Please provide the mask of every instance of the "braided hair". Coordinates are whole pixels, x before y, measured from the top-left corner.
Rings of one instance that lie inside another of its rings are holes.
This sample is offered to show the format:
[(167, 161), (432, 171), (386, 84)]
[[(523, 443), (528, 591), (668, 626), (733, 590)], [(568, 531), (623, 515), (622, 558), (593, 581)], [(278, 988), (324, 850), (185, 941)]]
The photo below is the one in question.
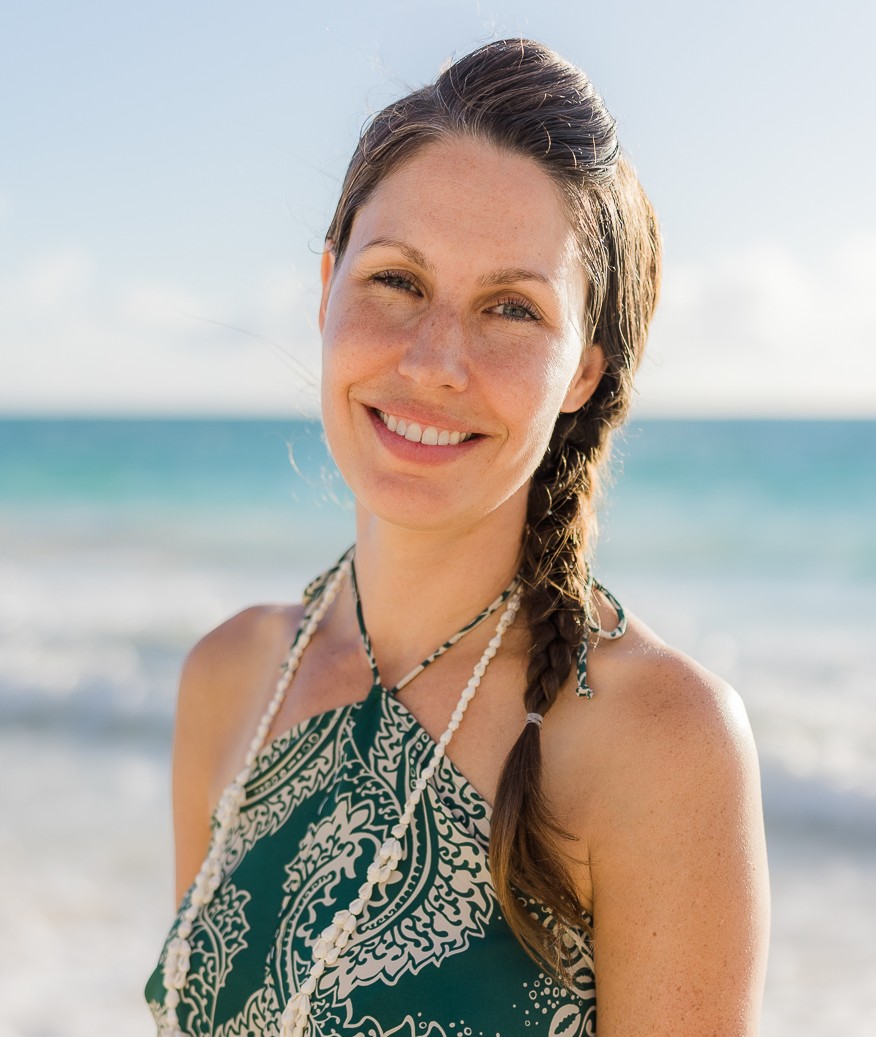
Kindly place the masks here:
[[(430, 143), (456, 137), (474, 138), (533, 159), (561, 190), (589, 285), (582, 346), (599, 343), (607, 368), (591, 398), (576, 413), (559, 413), (547, 451), (531, 479), (522, 544), (523, 603), (532, 643), (523, 702), (527, 711), (546, 715), (570, 675), (593, 622), (588, 563), (596, 531), (595, 508), (601, 470), (609, 452), (611, 431), (622, 423), (630, 404), (633, 376), (640, 360), (660, 286), (660, 238), (653, 210), (617, 140), (614, 121), (585, 73), (539, 43), (520, 38), (491, 42), (445, 68), (435, 82), (387, 106), (365, 126), (345, 177), (337, 208), (327, 233), (327, 244), (339, 261), (347, 245), (355, 215), (383, 180)], [(568, 982), (564, 953), (566, 932), (583, 927), (585, 916), (564, 857), (557, 849), (557, 837), (569, 836), (552, 816), (541, 787), (541, 727), (527, 722), (505, 761), (499, 780), (491, 821), (490, 867), (497, 898), (509, 926), (528, 953)], [(552, 921), (548, 926), (529, 912), (526, 896), (541, 902)]]

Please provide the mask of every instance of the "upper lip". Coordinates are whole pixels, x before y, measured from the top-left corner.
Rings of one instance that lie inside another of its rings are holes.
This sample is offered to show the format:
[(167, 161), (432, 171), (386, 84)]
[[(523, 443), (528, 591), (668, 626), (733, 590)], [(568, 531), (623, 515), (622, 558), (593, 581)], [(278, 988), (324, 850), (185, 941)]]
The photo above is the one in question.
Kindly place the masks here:
[(436, 411), (407, 404), (381, 403), (382, 404), (370, 403), (365, 405), (375, 411), (381, 411), (385, 414), (404, 419), (407, 423), (415, 422), (423, 428), (434, 427), (440, 430), (455, 431), (464, 433), (481, 434), (463, 419), (458, 419)]

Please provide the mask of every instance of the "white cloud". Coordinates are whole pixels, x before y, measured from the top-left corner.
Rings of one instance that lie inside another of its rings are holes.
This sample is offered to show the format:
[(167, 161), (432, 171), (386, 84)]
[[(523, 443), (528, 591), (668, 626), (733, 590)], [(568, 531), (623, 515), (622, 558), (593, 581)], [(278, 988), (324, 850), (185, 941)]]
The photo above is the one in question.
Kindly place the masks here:
[(135, 326), (161, 332), (176, 333), (183, 332), (193, 333), (193, 316), (204, 311), (204, 302), (195, 296), (174, 287), (143, 282), (131, 284), (119, 295), (119, 312), (121, 317)]
[(94, 262), (81, 252), (65, 250), (45, 255), (0, 285), (3, 319), (0, 370), (0, 410), (7, 412), (124, 413), (289, 413), (316, 408), (319, 353), (315, 322), (305, 315), (319, 303), (314, 288), (305, 285), (294, 269), (266, 273), (247, 298), (219, 299), (201, 298), (176, 285), (132, 282), (113, 290)]
[(94, 276), (94, 268), (90, 257), (80, 249), (71, 248), (57, 251), (41, 257), (24, 270), (8, 287), (12, 290), (5, 293), (4, 306), (32, 307), (36, 310), (59, 309), (75, 303), (86, 295), (91, 288)]
[(673, 268), (666, 271), (663, 296), (640, 378), (640, 408), (642, 413), (821, 415), (876, 415), (876, 315), (871, 302), (876, 276), (876, 237), (864, 235), (844, 241), (832, 250), (802, 260), (786, 248), (775, 244), (753, 247), (705, 266)]
[[(200, 297), (180, 285), (128, 282), (115, 289), (97, 263), (81, 250), (65, 248), (43, 256), (0, 285), (0, 310), (3, 314), (0, 407), (4, 412), (241, 413), (294, 413), (316, 409), (319, 350), (316, 323), (318, 292), (315, 278), (304, 279), (294, 267), (264, 273), (247, 293), (221, 299)], [(876, 414), (876, 318), (871, 302), (876, 276), (876, 237), (860, 236), (804, 261), (780, 245), (762, 245), (698, 267), (670, 267), (666, 272), (663, 297), (640, 379), (640, 413), (689, 414)]]

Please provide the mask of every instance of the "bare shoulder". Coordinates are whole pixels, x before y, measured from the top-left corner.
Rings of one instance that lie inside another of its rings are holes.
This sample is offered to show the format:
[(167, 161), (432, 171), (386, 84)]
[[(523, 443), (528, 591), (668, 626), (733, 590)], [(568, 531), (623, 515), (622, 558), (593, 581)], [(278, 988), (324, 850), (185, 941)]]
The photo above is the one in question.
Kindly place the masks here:
[(179, 688), (173, 750), (173, 789), (178, 897), (187, 887), (205, 854), (210, 832), (210, 817), (222, 789), (231, 780), (242, 762), (241, 741), (254, 730), (303, 609), (299, 606), (257, 606), (242, 611), (207, 634), (190, 651), (184, 663)]
[(632, 620), (626, 637), (599, 645), (591, 653), (593, 700), (564, 699), (562, 732), (556, 736), (562, 752), (566, 816), (583, 846), (587, 864), (580, 887), (592, 906), (596, 936), (597, 985), (601, 1035), (755, 1033), (763, 976), (769, 915), (766, 858), (757, 758), (746, 712), (739, 696), (728, 684), (684, 654), (666, 645), (640, 622)]
[[(642, 622), (632, 616), (626, 636), (615, 641), (604, 641), (590, 651), (589, 681), (596, 692), (592, 700), (581, 700), (566, 694), (555, 709), (559, 723), (555, 725), (558, 752), (563, 767), (586, 768), (590, 788), (598, 787), (606, 797), (639, 797), (639, 786), (659, 781), (673, 783), (704, 768), (719, 775), (756, 764), (750, 726), (742, 699), (730, 685), (683, 653), (667, 645)], [(588, 803), (588, 814), (595, 804)]]
[(196, 731), (201, 750), (218, 759), (243, 725), (264, 707), (266, 692), (275, 679), (302, 612), (302, 605), (261, 605), (250, 607), (235, 615), (207, 634), (190, 651), (184, 663), (180, 684), (177, 721), (177, 741)]
[(573, 695), (564, 697), (556, 743), (565, 787), (578, 790), (577, 801), (566, 801), (568, 813), (579, 817), (591, 848), (616, 836), (618, 819), (625, 816), (641, 833), (650, 824), (665, 824), (668, 812), (677, 808), (689, 822), (693, 804), (720, 812), (728, 790), (759, 805), (760, 789), (757, 758), (748, 717), (741, 697), (729, 684), (681, 652), (667, 645), (639, 620), (632, 618), (626, 636), (614, 642), (603, 642), (590, 652), (590, 682), (596, 692), (592, 700), (579, 700)]
[(233, 713), (236, 705), (245, 704), (246, 698), (240, 691), (251, 683), (252, 678), (267, 670), (274, 671), (281, 661), (301, 615), (302, 605), (258, 605), (241, 611), (205, 635), (190, 651), (183, 666), (179, 697), (193, 700), (192, 705), (212, 711), (217, 706), (229, 707)]
[(618, 641), (597, 646), (592, 653), (593, 683), (599, 690), (601, 717), (612, 732), (613, 752), (636, 754), (641, 768), (649, 763), (673, 773), (684, 759), (692, 766), (706, 762), (718, 768), (750, 755), (752, 744), (750, 726), (741, 697), (729, 684), (685, 654), (667, 645), (639, 620), (633, 618), (626, 636)]

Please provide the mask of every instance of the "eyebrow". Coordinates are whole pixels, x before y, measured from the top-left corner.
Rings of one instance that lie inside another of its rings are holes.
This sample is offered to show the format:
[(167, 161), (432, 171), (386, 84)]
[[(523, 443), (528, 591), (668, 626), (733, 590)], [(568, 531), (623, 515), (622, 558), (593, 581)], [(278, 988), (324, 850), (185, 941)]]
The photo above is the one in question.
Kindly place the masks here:
[(533, 281), (548, 286), (552, 283), (547, 277), (540, 273), (520, 268), (502, 268), (480, 278), (480, 283), (486, 287), (491, 287), (524, 281)]
[(396, 239), (381, 237), (372, 240), (366, 244), (359, 250), (359, 254), (376, 247), (388, 247), (395, 248), (411, 261), (430, 272), (434, 272), (434, 266), (428, 261), (423, 253), (414, 247)]
[[(483, 287), (492, 287), (524, 281), (531, 281), (548, 286), (551, 284), (550, 279), (540, 273), (522, 268), (503, 268), (484, 275), (478, 280)], [(359, 250), (360, 254), (375, 247), (389, 247), (397, 249), (407, 258), (429, 272), (434, 272), (434, 266), (429, 262), (421, 251), (414, 247), (396, 239), (381, 237), (372, 240), (367, 243)]]

